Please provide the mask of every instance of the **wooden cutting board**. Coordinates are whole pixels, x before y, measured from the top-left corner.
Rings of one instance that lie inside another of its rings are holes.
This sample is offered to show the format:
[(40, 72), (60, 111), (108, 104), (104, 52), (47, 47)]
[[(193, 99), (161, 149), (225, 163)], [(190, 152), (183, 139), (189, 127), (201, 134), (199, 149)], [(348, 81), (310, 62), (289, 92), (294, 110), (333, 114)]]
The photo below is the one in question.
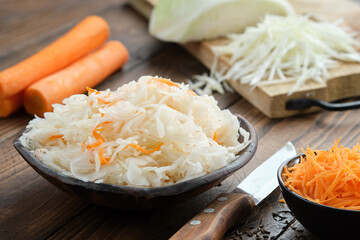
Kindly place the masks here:
[[(339, 67), (329, 70), (329, 79), (323, 83), (318, 83), (314, 81), (308, 81), (305, 86), (300, 87), (296, 92), (289, 96), (286, 96), (292, 88), (293, 83), (280, 84), (264, 86), (259, 86), (252, 90), (250, 86), (235, 81), (229, 80), (230, 85), (241, 95), (267, 116), (271, 118), (280, 118), (312, 112), (320, 110), (314, 107), (304, 110), (286, 110), (285, 105), (288, 100), (300, 98), (310, 98), (322, 100), (330, 102), (346, 98), (360, 96), (360, 63), (342, 63)], [(334, 21), (342, 17), (350, 27), (359, 32), (360, 32), (360, 21), (358, 20), (360, 15), (360, 5), (350, 0), (288, 0), (299, 14), (310, 13), (326, 16), (330, 20)], [(193, 42), (185, 44), (182, 46), (206, 66), (210, 69), (214, 58), (214, 54), (210, 47), (216, 44), (220, 44), (220, 40), (210, 40), (212, 41)], [(151, 11), (157, 0), (130, 0), (131, 5), (142, 14), (149, 19)], [(222, 56), (219, 61), (219, 69), (229, 65), (229, 58)]]

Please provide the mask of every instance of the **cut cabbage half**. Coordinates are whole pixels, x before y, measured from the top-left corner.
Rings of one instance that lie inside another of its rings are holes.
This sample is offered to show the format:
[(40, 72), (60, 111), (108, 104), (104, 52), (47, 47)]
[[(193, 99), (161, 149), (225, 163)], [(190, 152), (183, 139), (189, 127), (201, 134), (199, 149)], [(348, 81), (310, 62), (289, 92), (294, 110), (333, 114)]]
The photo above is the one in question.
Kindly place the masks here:
[(213, 38), (225, 35), (229, 33), (237, 33), (241, 32), (248, 26), (255, 25), (262, 20), (265, 14), (269, 14), (286, 16), (294, 12), (290, 4), (285, 0), (193, 0), (158, 0), (150, 18), (149, 33), (164, 41), (177, 42), (184, 43), (190, 41), (194, 41)]

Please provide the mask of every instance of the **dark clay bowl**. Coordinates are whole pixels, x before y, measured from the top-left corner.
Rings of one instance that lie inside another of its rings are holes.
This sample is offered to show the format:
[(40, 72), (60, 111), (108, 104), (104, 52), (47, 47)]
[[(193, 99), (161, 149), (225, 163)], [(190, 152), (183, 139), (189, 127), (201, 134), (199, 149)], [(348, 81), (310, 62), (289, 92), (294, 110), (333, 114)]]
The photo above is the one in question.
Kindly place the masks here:
[(227, 177), (245, 165), (253, 156), (257, 147), (257, 137), (254, 129), (248, 121), (241, 116), (237, 116), (242, 127), (250, 133), (250, 143), (247, 148), (240, 152), (232, 163), (222, 168), (200, 177), (186, 181), (167, 186), (150, 188), (132, 187), (100, 183), (86, 182), (74, 178), (60, 173), (50, 168), (37, 159), (32, 153), (21, 144), (18, 136), (14, 141), (14, 146), (16, 149), (32, 168), (51, 183), (57, 187), (72, 195), (92, 203), (108, 207), (130, 210), (141, 210), (152, 209), (184, 201), (201, 193), (217, 185)]
[(277, 176), (282, 193), (287, 205), (294, 215), (297, 220), (308, 230), (320, 239), (360, 239), (358, 231), (360, 216), (360, 211), (339, 209), (315, 203), (304, 198), (295, 193), (285, 186), (284, 182), (285, 178), (284, 173), (284, 167), (287, 166), (288, 168), (298, 163), (300, 159), (299, 155), (284, 162), (279, 168)]

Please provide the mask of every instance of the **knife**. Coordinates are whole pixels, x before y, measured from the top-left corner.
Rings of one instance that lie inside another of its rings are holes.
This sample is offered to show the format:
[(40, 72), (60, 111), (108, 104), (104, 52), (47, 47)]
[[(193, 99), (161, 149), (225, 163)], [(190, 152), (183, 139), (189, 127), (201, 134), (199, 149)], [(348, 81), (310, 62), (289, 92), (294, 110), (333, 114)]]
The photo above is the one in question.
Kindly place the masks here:
[(215, 200), (193, 218), (169, 239), (173, 240), (194, 239), (221, 239), (227, 230), (236, 225), (248, 219), (255, 207), (261, 203), (265, 198), (277, 188), (278, 184), (276, 176), (277, 170), (281, 163), (290, 158), (296, 155), (296, 151), (292, 143), (289, 142), (252, 172), (230, 193), (223, 193), (216, 197)]

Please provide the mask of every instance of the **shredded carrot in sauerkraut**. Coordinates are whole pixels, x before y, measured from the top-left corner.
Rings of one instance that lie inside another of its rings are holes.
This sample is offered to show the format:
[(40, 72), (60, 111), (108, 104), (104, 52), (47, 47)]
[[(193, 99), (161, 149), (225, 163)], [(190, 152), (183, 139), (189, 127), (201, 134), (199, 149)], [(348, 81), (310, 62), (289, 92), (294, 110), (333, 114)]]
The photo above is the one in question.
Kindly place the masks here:
[(171, 81), (171, 80), (163, 78), (151, 78), (151, 80), (150, 78), (148, 82), (149, 84), (153, 83), (157, 83), (155, 82), (165, 84), (169, 86), (179, 87), (179, 84), (176, 83)]
[(129, 144), (123, 148), (123, 150), (127, 149), (129, 147), (135, 148), (135, 149), (144, 153), (145, 154), (149, 154), (160, 150), (160, 147), (165, 143), (161, 143), (152, 150), (150, 151), (143, 148), (137, 144), (131, 143)]
[(62, 138), (65, 136), (63, 134), (59, 134), (57, 135), (53, 135), (49, 137), (49, 140), (53, 139)]
[[(36, 118), (29, 123), (28, 127), (29, 131), (23, 134), (21, 138), (22, 144), (28, 148), (44, 163), (59, 172), (86, 181), (101, 182), (122, 185), (145, 187), (154, 187), (172, 184), (207, 174), (230, 163), (235, 159), (235, 155), (247, 146), (249, 142), (249, 133), (240, 127), (238, 119), (227, 110), (221, 110), (212, 96), (197, 96), (186, 85), (175, 83), (168, 79), (146, 76), (124, 85), (115, 91), (98, 91), (87, 87), (88, 96), (83, 94), (74, 95), (64, 100), (63, 104), (55, 104), (53, 112), (45, 113), (45, 118)], [(239, 143), (238, 139), (241, 134), (245, 142)]]

